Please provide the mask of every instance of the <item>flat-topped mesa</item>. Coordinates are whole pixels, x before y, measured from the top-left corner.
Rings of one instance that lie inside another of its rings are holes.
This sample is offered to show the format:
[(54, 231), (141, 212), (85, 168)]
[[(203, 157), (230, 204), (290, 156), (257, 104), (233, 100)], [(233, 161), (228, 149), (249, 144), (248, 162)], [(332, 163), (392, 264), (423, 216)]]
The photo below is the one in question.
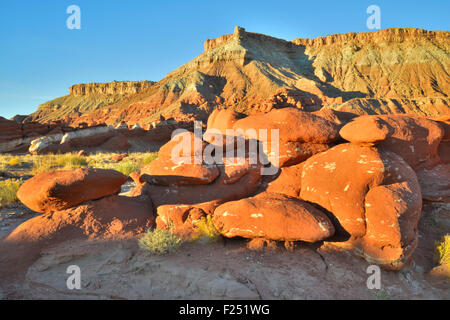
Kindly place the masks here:
[(248, 32), (243, 27), (236, 26), (233, 34), (229, 34), (221, 36), (215, 39), (207, 39), (204, 44), (204, 48), (205, 52), (217, 48), (223, 44), (233, 40), (239, 42), (247, 40), (245, 39), (250, 39), (262, 41), (268, 41), (275, 42), (282, 46), (288, 46), (293, 44), (288, 41), (281, 39), (276, 38), (262, 34), (258, 33)]
[(91, 94), (118, 95), (129, 94), (134, 94), (139, 92), (146, 88), (148, 88), (155, 83), (151, 81), (114, 81), (107, 83), (97, 83), (79, 84), (71, 86), (69, 90), (70, 95), (75, 96), (83, 96)]
[(385, 42), (396, 41), (394, 42), (413, 41), (418, 41), (418, 39), (423, 38), (432, 39), (440, 41), (450, 41), (450, 32), (446, 31), (431, 31), (415, 28), (390, 28), (373, 32), (357, 33), (352, 32), (350, 33), (329, 35), (324, 37), (318, 37), (313, 39), (305, 38), (297, 38), (292, 40), (292, 44), (307, 46), (318, 46), (329, 45), (337, 43), (344, 43), (352, 41), (362, 41)]

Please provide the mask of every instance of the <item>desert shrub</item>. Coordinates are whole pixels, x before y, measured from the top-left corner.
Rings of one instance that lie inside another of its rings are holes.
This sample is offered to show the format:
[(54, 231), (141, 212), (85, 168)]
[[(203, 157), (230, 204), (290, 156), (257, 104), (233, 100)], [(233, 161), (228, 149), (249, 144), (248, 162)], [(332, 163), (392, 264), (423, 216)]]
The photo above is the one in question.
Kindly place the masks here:
[(33, 160), (33, 165), (31, 173), (34, 175), (45, 172), (51, 171), (56, 169), (56, 164), (53, 162), (49, 156), (41, 156), (43, 157), (38, 157)]
[(1, 175), (7, 171), (6, 169), (6, 165), (4, 164), (0, 164), (0, 175)]
[(11, 158), (8, 162), (8, 165), (11, 166), (20, 166), (21, 164), (21, 162), (19, 158), (17, 157), (13, 157), (15, 158)]
[(45, 155), (37, 157), (33, 160), (32, 174), (37, 174), (50, 171), (61, 169), (70, 169), (82, 167), (87, 167), (88, 165), (86, 158), (71, 154), (66, 154), (62, 155)]
[(23, 182), (19, 179), (10, 179), (8, 180), (0, 181), (0, 206), (18, 202), (17, 193), (17, 192)]
[(390, 296), (389, 295), (384, 289), (379, 289), (381, 290), (376, 290), (373, 292), (372, 293), (373, 297), (377, 300), (390, 300)]
[(442, 241), (436, 241), (435, 254), (435, 258), (439, 264), (440, 265), (445, 265), (450, 267), (450, 234), (446, 234), (448, 235), (443, 236), (441, 240)]
[(142, 164), (145, 165), (149, 164), (150, 163), (158, 157), (158, 153), (152, 153), (148, 155), (143, 159)]
[(139, 170), (139, 165), (134, 162), (130, 161), (125, 161), (127, 162), (121, 162), (114, 166), (114, 170), (118, 171), (122, 173), (127, 176), (132, 172)]
[(175, 251), (179, 249), (181, 245), (181, 239), (172, 233), (170, 232), (157, 229), (147, 231), (144, 236), (139, 239), (139, 245), (141, 248), (154, 254), (162, 254), (171, 252)]
[(207, 217), (206, 218), (202, 218), (197, 222), (196, 227), (196, 231), (192, 239), (193, 241), (208, 242), (215, 242), (219, 239), (220, 235), (214, 225), (212, 219), (211, 215), (207, 215)]
[(88, 163), (85, 157), (78, 156), (76, 155), (75, 155), (68, 154), (60, 156), (56, 156), (56, 162), (57, 166), (68, 168), (87, 167)]

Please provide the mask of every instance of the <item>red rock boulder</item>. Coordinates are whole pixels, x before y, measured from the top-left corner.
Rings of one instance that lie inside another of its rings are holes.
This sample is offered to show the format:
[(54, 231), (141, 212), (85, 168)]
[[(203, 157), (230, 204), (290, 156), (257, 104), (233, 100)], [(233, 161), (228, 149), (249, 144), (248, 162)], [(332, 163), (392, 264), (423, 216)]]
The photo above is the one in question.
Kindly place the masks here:
[[(235, 121), (233, 128), (237, 135), (242, 134), (248, 139), (256, 139), (264, 143), (263, 150), (270, 162), (278, 167), (282, 167), (297, 164), (314, 154), (325, 150), (329, 148), (331, 143), (335, 142), (339, 137), (338, 131), (340, 126), (319, 116), (293, 108), (275, 109), (265, 114), (257, 114)], [(271, 130), (278, 130), (278, 140), (274, 134)]]
[(220, 233), (226, 237), (260, 238), (268, 240), (285, 241), (298, 241), (315, 242), (328, 238), (334, 234), (334, 226), (324, 213), (304, 201), (279, 194), (271, 193), (262, 193), (257, 196), (236, 201), (228, 202), (220, 206), (215, 210), (213, 218), (213, 223)]
[(317, 154), (305, 161), (302, 173), (300, 197), (305, 200), (319, 205), (331, 213), (340, 238), (336, 240), (336, 244), (354, 249), (355, 252), (365, 257), (368, 261), (383, 265), (391, 269), (399, 269), (409, 261), (418, 241), (417, 225), (420, 217), (422, 203), (420, 187), (415, 173), (409, 165), (397, 154), (387, 151), (381, 151), (374, 147), (359, 146), (355, 144), (341, 144), (321, 153)]
[(67, 209), (50, 213), (46, 213), (26, 221), (17, 227), (5, 240), (5, 242), (21, 243), (32, 243), (44, 240), (57, 240), (62, 241), (77, 238), (109, 238), (129, 236), (133, 236), (144, 232), (154, 224), (153, 208), (150, 199), (144, 196), (138, 197), (110, 196), (99, 200), (87, 202), (77, 206)]
[(128, 177), (114, 170), (98, 169), (90, 169), (85, 169), (54, 171), (39, 174), (25, 182), (20, 188), (17, 194), (20, 201), (33, 211), (47, 213), (66, 209), (87, 201), (92, 200), (119, 193), (123, 184), (127, 181)]
[(138, 180), (153, 184), (165, 186), (187, 185), (202, 184), (208, 184), (214, 181), (219, 175), (219, 170), (215, 164), (208, 165), (204, 164), (194, 164), (194, 157), (190, 158), (186, 158), (177, 162), (175, 162), (170, 159), (158, 158), (142, 168), (140, 172), (140, 179)]
[(208, 119), (207, 126), (207, 131), (213, 129), (217, 130), (226, 136), (226, 129), (232, 129), (235, 122), (244, 116), (234, 111), (225, 109), (221, 110), (215, 109), (211, 114)]
[(353, 143), (364, 145), (371, 144), (376, 144), (381, 150), (390, 151), (398, 154), (415, 170), (426, 167), (429, 168), (439, 163), (438, 150), (439, 145), (444, 135), (444, 130), (437, 122), (416, 116), (402, 115), (376, 115), (372, 116), (363, 116), (356, 118), (341, 129), (340, 133), (343, 138)]
[(278, 177), (274, 180), (268, 183), (266, 190), (267, 192), (283, 194), (287, 195), (292, 197), (299, 198), (300, 196), (301, 185), (304, 162), (293, 166), (287, 167), (282, 168), (280, 173)]

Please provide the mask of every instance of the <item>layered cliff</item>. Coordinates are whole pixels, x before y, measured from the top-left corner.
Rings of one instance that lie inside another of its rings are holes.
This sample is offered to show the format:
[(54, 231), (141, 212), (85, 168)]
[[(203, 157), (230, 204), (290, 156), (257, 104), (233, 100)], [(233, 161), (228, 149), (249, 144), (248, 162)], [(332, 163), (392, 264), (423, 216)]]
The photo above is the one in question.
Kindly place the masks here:
[(75, 96), (82, 96), (94, 94), (111, 95), (125, 95), (134, 94), (139, 92), (146, 88), (150, 87), (155, 82), (149, 81), (114, 81), (109, 83), (97, 83), (81, 84), (73, 85), (69, 90), (69, 94)]
[(109, 83), (98, 83), (78, 84), (74, 85), (69, 88), (69, 95), (63, 96), (39, 105), (37, 111), (29, 116), (23, 121), (29, 121), (50, 122), (56, 120), (63, 120), (66, 116), (77, 117), (87, 112), (96, 110), (104, 106), (116, 103), (121, 100), (125, 99), (142, 91), (148, 88), (155, 83), (151, 81), (114, 81)]
[[(115, 101), (109, 101), (86, 112), (80, 108), (71, 114), (67, 109), (64, 113), (70, 122), (104, 121), (108, 123), (126, 122), (143, 124), (152, 122), (162, 116), (179, 120), (205, 119), (216, 108), (228, 108), (249, 114), (281, 107), (292, 106), (311, 111), (325, 107), (361, 114), (394, 113), (407, 113), (423, 115), (432, 117), (450, 113), (450, 31), (427, 31), (419, 29), (388, 29), (375, 32), (334, 35), (312, 39), (296, 39), (288, 41), (256, 33), (247, 32), (242, 28), (236, 27), (234, 33), (207, 40), (204, 45), (205, 51), (193, 60), (171, 72), (163, 79), (150, 87)], [(49, 112), (46, 119), (51, 118), (59, 112)]]

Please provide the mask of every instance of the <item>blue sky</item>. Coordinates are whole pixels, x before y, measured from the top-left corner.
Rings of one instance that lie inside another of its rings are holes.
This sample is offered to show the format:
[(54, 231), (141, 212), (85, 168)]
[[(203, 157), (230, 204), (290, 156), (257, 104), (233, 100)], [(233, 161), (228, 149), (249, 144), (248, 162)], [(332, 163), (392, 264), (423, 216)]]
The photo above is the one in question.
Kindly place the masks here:
[[(130, 0), (126, 1), (104, 0), (47, 0), (31, 1), (17, 0), (11, 1), (1, 0), (0, 7), (0, 115), (9, 118), (16, 114), (28, 114), (34, 112), (39, 104), (51, 99), (68, 94), (68, 89), (72, 84), (92, 82), (107, 82), (115, 80), (160, 80), (170, 71), (191, 60), (202, 52), (204, 40), (233, 32), (235, 24), (244, 27), (249, 31), (263, 33), (288, 40), (300, 37), (309, 38), (347, 32), (367, 32), (366, 21), (368, 15), (365, 8), (376, 3), (381, 9), (381, 28), (400, 27), (416, 27), (431, 30), (450, 30), (450, 1), (444, 0), (414, 1), (381, 1), (377, 0), (333, 1), (280, 1), (231, 1), (180, 1)], [(67, 7), (74, 4), (81, 8), (81, 30), (70, 30), (66, 28)]]

